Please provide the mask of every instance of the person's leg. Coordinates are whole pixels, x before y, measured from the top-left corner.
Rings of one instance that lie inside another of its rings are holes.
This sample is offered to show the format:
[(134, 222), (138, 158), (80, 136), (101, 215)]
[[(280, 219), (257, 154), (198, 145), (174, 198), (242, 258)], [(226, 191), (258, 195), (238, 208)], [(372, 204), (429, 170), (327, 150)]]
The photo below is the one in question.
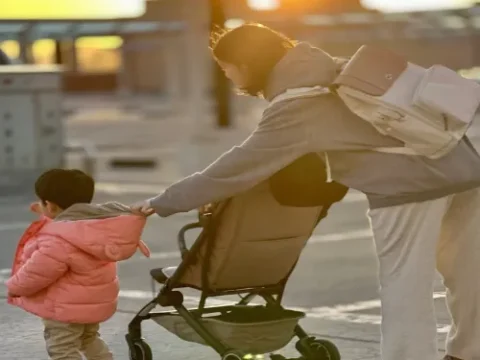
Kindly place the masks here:
[(380, 295), (382, 306), (382, 323), (381, 328), (382, 336), (381, 351), (383, 360), (438, 360), (436, 336), (436, 325), (433, 298), (433, 289), (435, 274), (435, 262), (436, 248), (440, 232), (442, 218), (447, 208), (450, 198), (443, 198), (437, 200), (378, 209), (368, 211), (373, 232), (379, 264)]
[(44, 336), (49, 357), (53, 360), (82, 360), (83, 358), (80, 351), (81, 345), (81, 339), (83, 332), (83, 325), (63, 323), (51, 320), (43, 320), (44, 326)]
[(113, 356), (105, 342), (101, 338), (99, 332), (99, 324), (89, 324), (85, 326), (85, 330), (82, 339), (82, 351), (87, 359), (88, 360), (112, 360)]
[(447, 303), (452, 319), (452, 326), (447, 338), (446, 350), (448, 355), (465, 360), (480, 360), (480, 215), (480, 189), (455, 195), (451, 205), (444, 219), (437, 254), (437, 267), (444, 279), (444, 283), (447, 289)]

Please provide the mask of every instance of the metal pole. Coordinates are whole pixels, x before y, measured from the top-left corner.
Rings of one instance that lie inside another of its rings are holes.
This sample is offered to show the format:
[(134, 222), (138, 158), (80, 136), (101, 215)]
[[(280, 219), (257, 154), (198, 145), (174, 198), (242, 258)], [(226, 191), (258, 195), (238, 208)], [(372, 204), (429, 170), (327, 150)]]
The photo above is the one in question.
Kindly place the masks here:
[(55, 43), (55, 50), (54, 54), (55, 58), (55, 63), (59, 65), (63, 65), (64, 63), (63, 59), (62, 46), (62, 41), (58, 40), (56, 40)]
[[(96, 147), (93, 143), (87, 142), (73, 142), (67, 143), (64, 147), (65, 153), (72, 152), (78, 152), (82, 153), (82, 170), (93, 178), (97, 177), (96, 176), (96, 162), (98, 155), (98, 151)], [(65, 156), (64, 158), (64, 166), (66, 166)]]
[[(125, 41), (118, 50), (120, 54), (120, 63), (119, 68), (117, 71), (117, 93), (120, 99), (125, 102), (129, 99), (129, 95), (131, 95), (131, 90), (129, 81), (129, 77), (127, 67), (127, 51)], [(133, 45), (135, 39), (129, 39), (128, 44)]]
[(24, 64), (31, 64), (33, 63), (33, 59), (31, 46), (30, 33), (32, 26), (33, 25), (27, 25), (27, 28), (19, 34), (19, 39), (20, 51), (19, 58), (22, 62)]
[[(231, 127), (230, 98), (230, 89), (228, 80), (219, 66), (215, 62), (213, 74), (214, 94), (214, 100), (216, 112), (216, 123), (218, 127)], [(219, 28), (223, 29), (226, 21), (226, 19), (221, 0), (210, 0), (210, 31), (214, 31)]]
[(211, 69), (208, 49), (209, 29), (209, 0), (181, 0), (184, 20), (188, 26), (183, 34), (183, 38), (185, 66), (184, 70), (187, 86), (187, 100), (184, 109), (184, 116), (181, 116), (185, 133), (185, 142), (179, 151), (181, 174), (187, 175), (202, 168), (205, 161), (204, 156), (200, 149), (204, 145), (198, 141), (207, 134), (211, 133), (211, 125), (205, 98), (208, 86), (208, 82), (212, 77), (210, 74)]

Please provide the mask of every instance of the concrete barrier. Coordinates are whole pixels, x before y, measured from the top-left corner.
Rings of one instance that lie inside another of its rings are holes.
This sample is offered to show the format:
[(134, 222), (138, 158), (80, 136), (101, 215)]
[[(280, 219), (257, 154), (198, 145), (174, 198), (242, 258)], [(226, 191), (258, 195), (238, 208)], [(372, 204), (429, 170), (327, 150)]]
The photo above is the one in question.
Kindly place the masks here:
[(122, 170), (131, 169), (154, 169), (159, 165), (156, 158), (129, 158), (121, 157), (119, 158), (114, 158), (109, 161), (109, 167), (112, 169), (124, 169)]

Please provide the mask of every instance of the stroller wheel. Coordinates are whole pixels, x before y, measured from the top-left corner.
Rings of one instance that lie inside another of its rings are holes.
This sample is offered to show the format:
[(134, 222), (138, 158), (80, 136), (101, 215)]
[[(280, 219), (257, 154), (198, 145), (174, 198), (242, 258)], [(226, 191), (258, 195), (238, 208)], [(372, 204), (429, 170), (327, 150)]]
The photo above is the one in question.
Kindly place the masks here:
[(150, 347), (146, 342), (142, 340), (137, 340), (139, 341), (134, 341), (129, 347), (129, 359), (132, 360), (151, 360), (153, 359), (153, 355)]
[(341, 356), (339, 351), (337, 347), (331, 342), (327, 340), (323, 340), (312, 338), (305, 338), (298, 341), (296, 345), (297, 350), (308, 360), (341, 360)]
[(232, 350), (231, 351), (227, 351), (226, 353), (222, 355), (222, 360), (243, 360), (244, 356), (244, 354), (238, 351)]

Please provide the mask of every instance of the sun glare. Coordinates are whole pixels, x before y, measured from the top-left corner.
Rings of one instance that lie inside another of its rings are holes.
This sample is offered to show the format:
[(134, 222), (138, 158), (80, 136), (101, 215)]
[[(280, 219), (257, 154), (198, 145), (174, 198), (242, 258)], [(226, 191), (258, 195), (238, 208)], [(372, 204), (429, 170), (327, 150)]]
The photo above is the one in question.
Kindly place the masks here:
[(126, 18), (137, 17), (143, 14), (145, 10), (145, 0), (47, 0), (0, 0), (0, 15), (2, 19), (99, 19)]
[(278, 8), (280, 4), (279, 5), (279, 0), (248, 0), (248, 6), (255, 10), (263, 11), (270, 10), (274, 10)]

